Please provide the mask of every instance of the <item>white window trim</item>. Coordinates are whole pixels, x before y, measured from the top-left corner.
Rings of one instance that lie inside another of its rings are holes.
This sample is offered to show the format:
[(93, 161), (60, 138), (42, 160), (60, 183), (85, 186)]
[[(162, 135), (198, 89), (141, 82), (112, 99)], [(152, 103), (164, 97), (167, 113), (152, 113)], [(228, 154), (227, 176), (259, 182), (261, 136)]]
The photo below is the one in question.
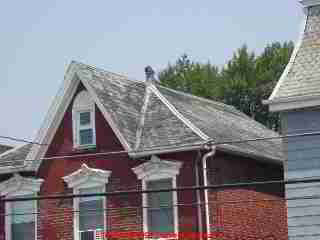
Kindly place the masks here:
[[(172, 187), (175, 188), (177, 187), (176, 177), (179, 173), (180, 169), (182, 165), (182, 162), (177, 162), (161, 160), (157, 157), (154, 154), (151, 158), (151, 160), (132, 169), (139, 179), (142, 180), (142, 190), (147, 190), (147, 182), (152, 181), (166, 179), (172, 179)], [(173, 204), (174, 230), (175, 236), (178, 236), (179, 230), (178, 222), (179, 222), (178, 208), (177, 203), (178, 205), (178, 200), (177, 191), (173, 191)], [(147, 193), (142, 194), (143, 216), (143, 231), (148, 234), (148, 212)], [(145, 237), (145, 239), (151, 239), (146, 237)], [(165, 237), (160, 239), (166, 239)]]
[[(84, 90), (79, 93), (78, 94), (75, 99), (72, 110), (72, 117), (73, 139), (73, 145), (75, 149), (83, 149), (92, 148), (96, 146), (96, 137), (95, 116), (95, 105), (94, 101), (90, 98), (89, 93)], [(91, 129), (92, 127), (93, 135), (93, 143), (91, 144), (81, 145), (80, 142), (80, 130), (83, 129)], [(84, 113), (82, 112), (90, 112), (90, 126), (81, 128), (80, 125), (80, 113)]]
[[(14, 176), (8, 180), (0, 184), (0, 188), (1, 196), (5, 196), (5, 198), (20, 197), (27, 195), (34, 194), (36, 197), (38, 192), (40, 191), (40, 187), (44, 180), (40, 179), (26, 178), (21, 176), (18, 174), (14, 174)], [(12, 214), (11, 202), (5, 202), (5, 240), (11, 240), (11, 223), (12, 219), (11, 212)], [(35, 239), (37, 239), (37, 221), (38, 215), (34, 213), (35, 219)], [(37, 201), (33, 201), (35, 205), (35, 211), (38, 211)]]
[[(106, 191), (106, 184), (108, 183), (108, 179), (111, 174), (111, 171), (103, 170), (99, 169), (89, 168), (86, 164), (82, 164), (81, 168), (67, 176), (63, 177), (63, 180), (67, 183), (69, 188), (73, 188), (73, 194), (79, 194), (80, 190), (81, 189), (95, 187), (101, 187), (104, 192)], [(74, 223), (74, 240), (80, 240), (79, 237), (79, 198), (73, 198), (73, 207), (74, 213), (73, 217)], [(104, 217), (103, 216), (104, 225), (104, 232), (107, 228), (107, 223), (106, 219), (107, 213), (106, 209), (107, 205), (107, 200), (105, 196), (103, 199)]]

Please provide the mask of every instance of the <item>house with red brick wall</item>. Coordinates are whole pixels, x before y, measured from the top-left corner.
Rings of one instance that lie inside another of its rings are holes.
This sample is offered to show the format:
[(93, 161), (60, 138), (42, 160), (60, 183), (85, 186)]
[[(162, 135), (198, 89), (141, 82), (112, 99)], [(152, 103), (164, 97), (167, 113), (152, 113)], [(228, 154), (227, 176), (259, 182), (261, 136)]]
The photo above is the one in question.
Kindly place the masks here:
[[(5, 240), (30, 239), (49, 240), (82, 240), (93, 239), (102, 232), (117, 233), (138, 233), (149, 234), (149, 238), (160, 238), (155, 233), (187, 234), (196, 233), (219, 234), (219, 239), (272, 239), (287, 240), (287, 223), (283, 184), (255, 185), (244, 187), (237, 186), (215, 189), (206, 189), (142, 193), (140, 191), (226, 184), (233, 183), (278, 180), (283, 180), (283, 163), (280, 141), (271, 138), (279, 136), (240, 112), (233, 107), (166, 88), (156, 83), (151, 67), (146, 67), (146, 81), (138, 81), (77, 62), (72, 62), (66, 72), (64, 81), (52, 104), (33, 144), (23, 145), (0, 154), (0, 192), (2, 200), (32, 197), (80, 195), (80, 197), (43, 199), (18, 201), (0, 201), (0, 237)], [(231, 141), (256, 138), (270, 138), (264, 141), (236, 142)], [(116, 191), (136, 192), (116, 195), (102, 194)], [(81, 194), (102, 193), (94, 196), (81, 196)]]

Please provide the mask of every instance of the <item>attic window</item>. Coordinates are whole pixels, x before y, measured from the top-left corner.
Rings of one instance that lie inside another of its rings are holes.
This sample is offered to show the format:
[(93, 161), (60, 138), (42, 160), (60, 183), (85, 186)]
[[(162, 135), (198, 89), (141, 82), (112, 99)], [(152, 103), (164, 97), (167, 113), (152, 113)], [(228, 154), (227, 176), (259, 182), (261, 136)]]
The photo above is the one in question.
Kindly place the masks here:
[(87, 91), (81, 91), (75, 99), (73, 106), (73, 139), (75, 148), (87, 148), (96, 146), (95, 123), (95, 107), (94, 102)]

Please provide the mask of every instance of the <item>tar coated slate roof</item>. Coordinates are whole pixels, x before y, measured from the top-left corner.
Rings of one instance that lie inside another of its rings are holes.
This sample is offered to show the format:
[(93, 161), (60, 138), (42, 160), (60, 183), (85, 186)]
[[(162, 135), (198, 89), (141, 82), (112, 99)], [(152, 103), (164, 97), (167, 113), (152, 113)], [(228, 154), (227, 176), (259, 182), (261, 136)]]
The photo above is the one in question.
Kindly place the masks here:
[(1, 154), (8, 150), (12, 148), (11, 146), (3, 145), (0, 144), (0, 154)]
[[(278, 137), (277, 133), (273, 132), (257, 122), (251, 119), (231, 106), (197, 97), (180, 92), (168, 89), (152, 82), (148, 82), (131, 80), (124, 76), (108, 72), (104, 70), (73, 61), (71, 65), (75, 70), (75, 74), (88, 88), (89, 93), (93, 94), (99, 102), (98, 107), (107, 112), (113, 123), (125, 140), (131, 152), (148, 152), (155, 149), (160, 150), (167, 147), (186, 147), (206, 143), (210, 139), (217, 142), (269, 137)], [(264, 140), (244, 143), (219, 145), (218, 149), (259, 159), (273, 160), (280, 163), (282, 159), (280, 140)], [(9, 165), (20, 166), (32, 147), (28, 144), (10, 151), (5, 154), (0, 155), (0, 167)]]
[(272, 95), (270, 96), (269, 101), (277, 102), (291, 98), (308, 97), (320, 96), (320, 5), (309, 7), (305, 24), (300, 40), (283, 75), (279, 81)]

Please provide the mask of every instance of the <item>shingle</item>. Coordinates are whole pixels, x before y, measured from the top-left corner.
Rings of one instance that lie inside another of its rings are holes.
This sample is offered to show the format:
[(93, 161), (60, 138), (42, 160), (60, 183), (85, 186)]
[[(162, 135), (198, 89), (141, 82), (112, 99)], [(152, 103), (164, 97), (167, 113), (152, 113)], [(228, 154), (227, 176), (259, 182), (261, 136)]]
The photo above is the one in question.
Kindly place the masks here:
[(309, 8), (308, 12), (308, 16), (301, 44), (296, 55), (293, 63), (287, 74), (283, 80), (279, 82), (280, 86), (271, 100), (275, 101), (292, 97), (313, 96), (320, 95), (320, 6), (314, 6)]
[(0, 143), (0, 154), (1, 154), (8, 150), (12, 149), (12, 147), (7, 145), (1, 145)]
[(10, 166), (15, 167), (19, 167), (24, 165), (24, 162), (31, 148), (32, 144), (25, 144), (25, 145), (12, 149), (0, 155), (0, 167), (5, 167)]

